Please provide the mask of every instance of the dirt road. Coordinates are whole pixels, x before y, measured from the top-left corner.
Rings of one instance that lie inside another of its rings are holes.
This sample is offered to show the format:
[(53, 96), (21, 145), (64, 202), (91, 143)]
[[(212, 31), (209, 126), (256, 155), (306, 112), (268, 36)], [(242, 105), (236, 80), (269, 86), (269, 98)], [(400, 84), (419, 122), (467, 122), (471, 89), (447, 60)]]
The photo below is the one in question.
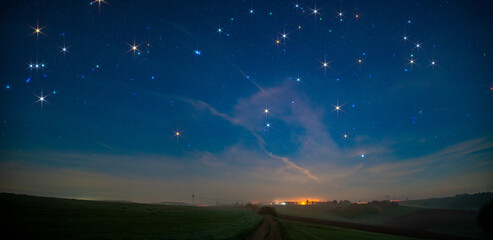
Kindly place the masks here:
[(263, 220), (262, 224), (251, 234), (247, 240), (282, 240), (282, 238), (278, 223), (272, 216), (266, 215)]

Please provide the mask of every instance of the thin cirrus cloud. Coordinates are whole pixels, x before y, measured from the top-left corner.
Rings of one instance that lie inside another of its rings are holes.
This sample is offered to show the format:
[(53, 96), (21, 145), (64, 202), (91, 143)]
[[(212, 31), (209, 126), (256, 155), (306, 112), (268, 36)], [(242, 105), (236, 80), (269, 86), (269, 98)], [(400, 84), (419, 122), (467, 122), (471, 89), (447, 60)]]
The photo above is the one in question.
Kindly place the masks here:
[[(257, 140), (256, 146), (242, 144), (241, 139), (220, 151), (194, 150), (178, 156), (159, 154), (92, 154), (85, 152), (66, 153), (54, 150), (36, 151), (12, 151), (2, 152), (0, 190), (5, 191), (43, 195), (98, 199), (118, 199), (144, 202), (185, 200), (192, 192), (203, 197), (204, 204), (217, 201), (262, 201), (298, 199), (302, 197), (310, 197), (329, 200), (334, 199), (365, 200), (378, 199), (389, 193), (396, 198), (415, 198), (468, 192), (493, 190), (493, 170), (492, 161), (493, 143), (487, 138), (478, 138), (463, 142), (426, 155), (410, 158), (403, 158), (394, 154), (391, 143), (383, 141), (360, 144), (350, 148), (343, 148), (334, 141), (323, 121), (325, 112), (323, 108), (313, 107), (306, 96), (298, 96), (287, 83), (279, 87), (267, 88), (237, 102), (230, 113), (222, 113), (206, 102), (183, 97), (179, 99), (193, 106), (195, 110), (219, 117), (232, 125), (242, 127)], [(292, 133), (291, 144), (297, 146), (294, 151), (286, 155), (269, 151), (269, 140), (262, 131), (263, 122), (262, 109), (267, 106), (271, 109), (270, 118), (278, 123), (302, 129)], [(354, 161), (363, 150), (372, 155), (371, 159)], [(289, 104), (289, 96), (299, 99), (296, 104)], [(149, 96), (158, 98), (164, 97), (150, 91)]]

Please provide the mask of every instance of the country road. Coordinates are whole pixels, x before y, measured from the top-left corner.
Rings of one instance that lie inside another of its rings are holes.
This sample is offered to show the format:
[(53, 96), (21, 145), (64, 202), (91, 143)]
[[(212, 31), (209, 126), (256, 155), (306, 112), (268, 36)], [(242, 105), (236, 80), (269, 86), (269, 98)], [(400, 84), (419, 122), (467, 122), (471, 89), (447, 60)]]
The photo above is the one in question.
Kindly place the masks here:
[(278, 223), (272, 216), (269, 215), (265, 215), (262, 224), (251, 234), (247, 240), (282, 240), (282, 238)]

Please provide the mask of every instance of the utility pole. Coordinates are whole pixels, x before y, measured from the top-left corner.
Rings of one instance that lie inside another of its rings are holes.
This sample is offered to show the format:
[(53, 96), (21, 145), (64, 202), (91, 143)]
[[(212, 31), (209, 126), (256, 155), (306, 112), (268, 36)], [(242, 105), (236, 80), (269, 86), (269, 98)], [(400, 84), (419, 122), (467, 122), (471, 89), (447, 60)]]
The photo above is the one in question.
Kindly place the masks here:
[(193, 193), (192, 195), (192, 205), (194, 205), (194, 197), (195, 197)]
[(389, 200), (389, 197), (392, 195), (387, 195), (389, 194), (385, 195), (386, 199)]

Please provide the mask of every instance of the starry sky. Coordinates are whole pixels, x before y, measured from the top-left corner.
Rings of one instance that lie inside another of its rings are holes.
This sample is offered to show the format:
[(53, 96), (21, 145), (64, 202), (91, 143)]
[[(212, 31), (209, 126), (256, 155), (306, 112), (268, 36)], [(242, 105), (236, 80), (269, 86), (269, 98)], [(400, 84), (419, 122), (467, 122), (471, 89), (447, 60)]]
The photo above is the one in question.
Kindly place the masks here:
[(200, 203), (319, 199), (380, 200), (389, 195), (394, 199), (434, 197), (493, 190), (493, 54), (492, 3), (488, 1), (293, 1), (148, 1), (109, 0), (101, 1), (19, 0), (3, 4), (0, 17), (2, 55), (0, 85), (0, 191), (90, 199), (113, 199), (145, 202), (168, 201), (189, 201), (193, 193)]

